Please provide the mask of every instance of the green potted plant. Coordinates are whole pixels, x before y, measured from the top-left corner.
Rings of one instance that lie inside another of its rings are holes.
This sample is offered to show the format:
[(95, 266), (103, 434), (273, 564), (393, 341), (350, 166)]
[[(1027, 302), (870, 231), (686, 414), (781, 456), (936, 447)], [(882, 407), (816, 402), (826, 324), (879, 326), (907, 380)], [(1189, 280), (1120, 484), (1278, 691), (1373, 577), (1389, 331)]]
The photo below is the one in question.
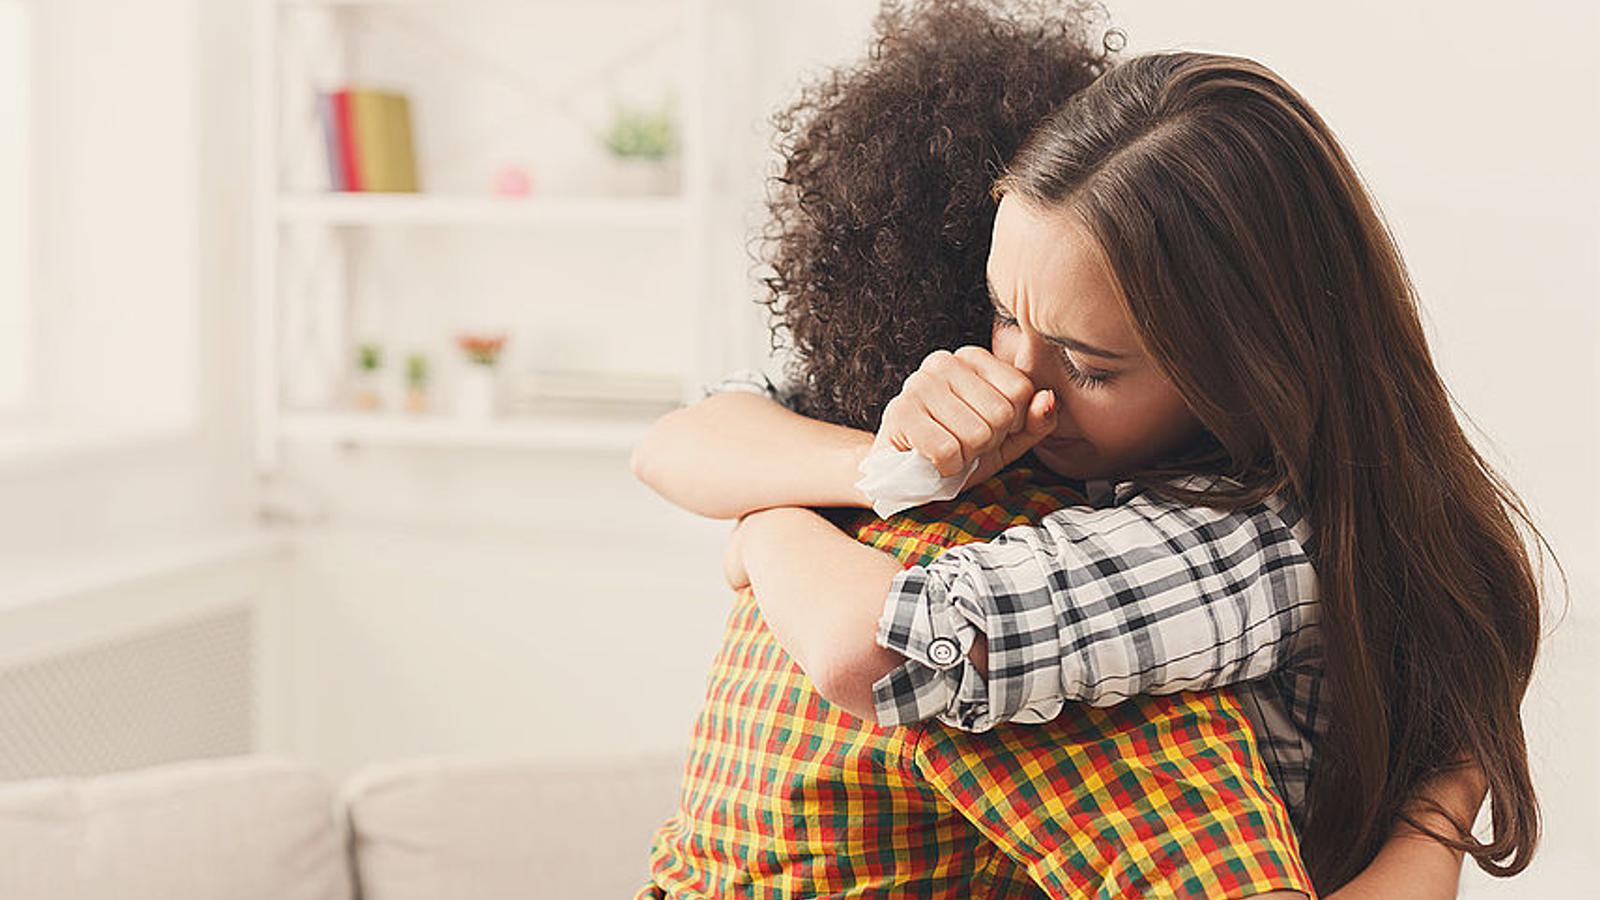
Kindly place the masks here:
[(407, 387), (406, 408), (412, 412), (426, 412), (428, 405), (428, 385), (430, 378), (430, 368), (428, 358), (419, 352), (407, 356), (405, 374)]
[(632, 105), (614, 101), (611, 120), (603, 136), (603, 141), (612, 161), (614, 190), (623, 194), (668, 194), (676, 192), (678, 177), (678, 132), (674, 102), (667, 100), (653, 106)]
[(383, 349), (378, 343), (365, 342), (358, 345), (357, 352), (357, 369), (353, 393), (354, 404), (358, 409), (374, 410), (382, 407), (381, 378), (381, 371), (383, 363)]

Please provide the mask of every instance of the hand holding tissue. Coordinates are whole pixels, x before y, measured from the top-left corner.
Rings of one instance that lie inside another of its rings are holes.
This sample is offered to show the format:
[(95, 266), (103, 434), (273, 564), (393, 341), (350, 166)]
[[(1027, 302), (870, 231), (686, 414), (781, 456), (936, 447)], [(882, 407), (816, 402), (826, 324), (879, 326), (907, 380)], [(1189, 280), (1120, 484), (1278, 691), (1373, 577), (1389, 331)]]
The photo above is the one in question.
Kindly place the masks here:
[(953, 499), (982, 462), (976, 456), (959, 472), (950, 476), (941, 476), (932, 462), (915, 450), (900, 451), (891, 446), (878, 446), (863, 459), (858, 468), (863, 476), (855, 485), (873, 502), (873, 510), (882, 519), (904, 510), (930, 502)]
[(1054, 391), (1037, 389), (1028, 375), (981, 347), (967, 346), (955, 351), (934, 351), (905, 382), (899, 394), (886, 405), (873, 448), (857, 467), (863, 477), (854, 485), (870, 501), (877, 516), (885, 517), (925, 503), (955, 498), (968, 483), (987, 479), (1054, 431), (1056, 420)]

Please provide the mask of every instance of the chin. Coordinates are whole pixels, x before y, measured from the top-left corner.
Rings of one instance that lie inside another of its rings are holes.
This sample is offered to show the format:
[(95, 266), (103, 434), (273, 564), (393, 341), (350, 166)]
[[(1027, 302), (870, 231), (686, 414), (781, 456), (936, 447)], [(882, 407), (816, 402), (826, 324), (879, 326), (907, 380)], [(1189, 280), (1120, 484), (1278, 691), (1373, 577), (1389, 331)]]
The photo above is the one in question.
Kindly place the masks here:
[(1040, 463), (1053, 472), (1064, 477), (1081, 480), (1102, 477), (1101, 469), (1090, 445), (1078, 439), (1063, 445), (1052, 446), (1037, 445), (1033, 451), (1035, 457)]

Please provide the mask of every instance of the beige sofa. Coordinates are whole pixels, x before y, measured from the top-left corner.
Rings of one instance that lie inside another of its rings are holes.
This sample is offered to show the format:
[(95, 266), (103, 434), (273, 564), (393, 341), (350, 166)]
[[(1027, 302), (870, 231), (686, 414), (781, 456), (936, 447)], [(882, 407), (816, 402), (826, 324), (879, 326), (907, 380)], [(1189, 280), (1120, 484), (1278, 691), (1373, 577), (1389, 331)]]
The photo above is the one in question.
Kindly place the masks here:
[(605, 766), (563, 767), (504, 759), (434, 758), (371, 766), (336, 785), (312, 765), (279, 756), (259, 755), (192, 761), (87, 778), (41, 779), (0, 784), (0, 898), (7, 900), (509, 900), (513, 898), (628, 898), (645, 879), (650, 835), (675, 805), (682, 763), (675, 759), (645, 759)]

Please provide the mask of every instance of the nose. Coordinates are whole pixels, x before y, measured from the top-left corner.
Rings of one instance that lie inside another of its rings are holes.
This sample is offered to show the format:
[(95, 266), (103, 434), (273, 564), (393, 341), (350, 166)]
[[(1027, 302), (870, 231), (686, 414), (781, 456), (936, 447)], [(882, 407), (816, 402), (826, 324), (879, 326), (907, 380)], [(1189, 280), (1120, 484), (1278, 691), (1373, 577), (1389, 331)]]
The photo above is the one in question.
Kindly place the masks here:
[(1048, 359), (1047, 348), (1041, 340), (1025, 334), (1013, 335), (1014, 359), (1012, 364), (1027, 375), (1038, 386), (1045, 373), (1045, 366)]

